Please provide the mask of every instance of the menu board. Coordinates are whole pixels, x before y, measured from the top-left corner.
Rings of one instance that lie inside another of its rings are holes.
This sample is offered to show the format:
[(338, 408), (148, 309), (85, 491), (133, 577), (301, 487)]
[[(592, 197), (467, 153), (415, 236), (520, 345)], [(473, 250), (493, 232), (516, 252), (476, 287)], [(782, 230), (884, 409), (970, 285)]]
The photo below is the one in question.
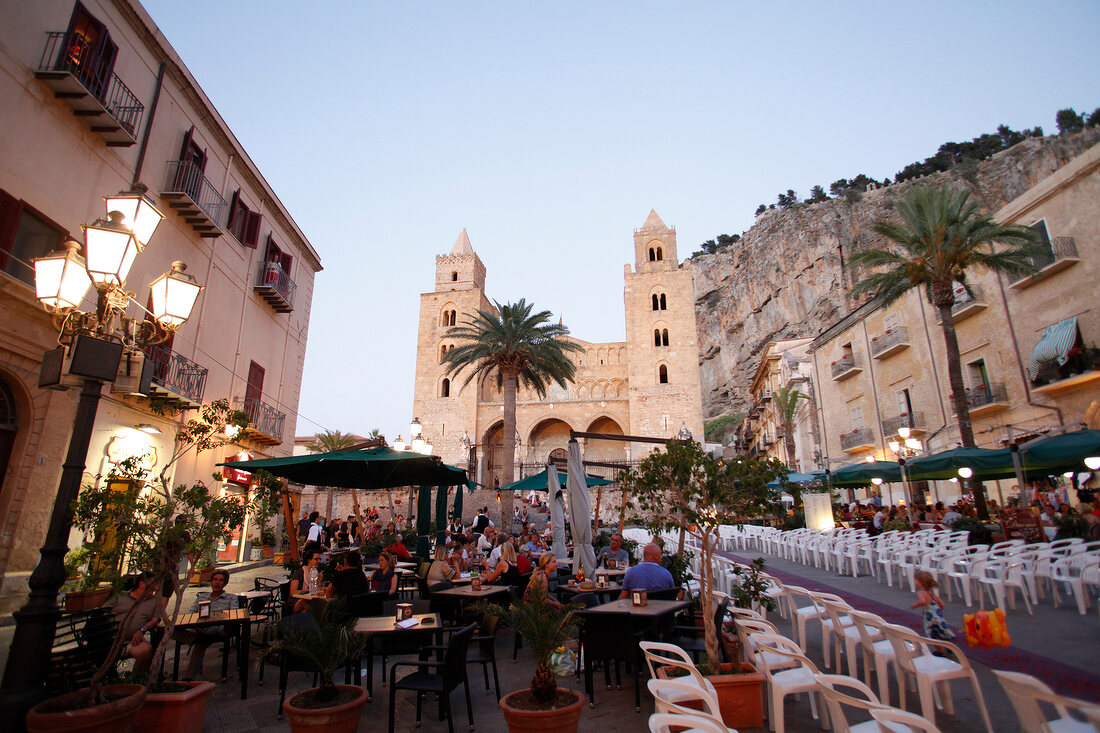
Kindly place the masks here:
[(1021, 538), (1029, 543), (1046, 541), (1046, 537), (1038, 515), (1034, 514), (1030, 509), (1015, 509), (1003, 510), (998, 513), (1005, 540)]

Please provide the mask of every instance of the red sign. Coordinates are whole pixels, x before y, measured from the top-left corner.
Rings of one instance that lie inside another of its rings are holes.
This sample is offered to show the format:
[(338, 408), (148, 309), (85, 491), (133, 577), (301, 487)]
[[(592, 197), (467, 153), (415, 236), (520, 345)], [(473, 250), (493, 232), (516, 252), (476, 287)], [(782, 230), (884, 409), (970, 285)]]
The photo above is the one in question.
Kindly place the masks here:
[(1005, 540), (1021, 538), (1029, 543), (1046, 541), (1046, 536), (1038, 516), (1028, 508), (1019, 509), (1001, 510), (999, 516)]
[[(247, 486), (251, 486), (253, 479), (252, 473), (226, 466), (223, 469), (223, 479), (229, 481)], [(235, 462), (243, 459), (236, 456), (225, 458), (225, 462)], [(250, 456), (246, 461), (251, 459)]]

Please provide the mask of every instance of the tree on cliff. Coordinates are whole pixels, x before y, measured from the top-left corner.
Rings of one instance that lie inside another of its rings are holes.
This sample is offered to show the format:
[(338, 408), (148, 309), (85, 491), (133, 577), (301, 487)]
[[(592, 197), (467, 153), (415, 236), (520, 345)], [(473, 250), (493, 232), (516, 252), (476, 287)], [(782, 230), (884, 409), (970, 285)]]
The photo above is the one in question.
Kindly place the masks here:
[[(475, 315), (465, 314), (466, 322), (448, 329), (445, 336), (462, 342), (444, 354), (448, 375), (455, 375), (469, 367), (464, 386), (477, 378), (495, 377), (503, 396), (503, 449), (501, 486), (514, 482), (516, 422), (516, 393), (519, 382), (535, 390), (540, 397), (545, 397), (549, 381), (553, 381), (563, 387), (574, 378), (576, 366), (568, 357), (569, 352), (581, 352), (585, 349), (578, 344), (561, 338), (569, 333), (568, 327), (550, 322), (552, 315), (548, 310), (532, 314), (533, 305), (522, 299), (515, 303), (496, 304), (496, 310), (478, 310)], [(502, 516), (512, 516), (512, 497), (509, 491), (506, 507), (502, 505)]]
[[(971, 293), (966, 274), (974, 269), (1005, 273), (1014, 276), (1036, 271), (1031, 259), (1039, 253), (1035, 233), (1026, 227), (995, 222), (989, 215), (979, 213), (977, 204), (970, 203), (970, 191), (957, 192), (928, 185), (915, 185), (895, 203), (901, 222), (878, 220), (871, 229), (896, 244), (892, 249), (870, 249), (855, 253), (849, 259), (848, 267), (873, 269), (852, 290), (852, 298), (869, 294), (884, 307), (891, 304), (916, 287), (924, 288), (928, 301), (938, 310), (945, 342), (951, 396), (964, 448), (975, 446), (952, 311), (957, 283)], [(989, 518), (980, 482), (974, 482), (975, 502), (980, 518)]]

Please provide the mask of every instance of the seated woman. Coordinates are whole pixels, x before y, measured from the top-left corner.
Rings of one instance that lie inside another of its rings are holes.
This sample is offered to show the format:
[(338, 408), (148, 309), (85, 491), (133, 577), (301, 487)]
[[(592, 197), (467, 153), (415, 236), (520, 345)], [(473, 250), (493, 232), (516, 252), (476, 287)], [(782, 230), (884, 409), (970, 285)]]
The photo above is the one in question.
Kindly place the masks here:
[(482, 578), (483, 582), (518, 587), (522, 584), (522, 578), (517, 563), (517, 559), (514, 547), (511, 542), (504, 542), (500, 547), (501, 552), (500, 557), (493, 569)]
[(427, 585), (431, 586), (438, 583), (451, 580), (455, 576), (457, 571), (446, 561), (447, 554), (445, 545), (439, 545), (435, 548), (434, 555), (434, 559), (428, 571), (426, 578)]
[(457, 534), (452, 537), (453, 544), (451, 552), (447, 558), (448, 564), (458, 572), (466, 572), (468, 568), (468, 557), (466, 549), (466, 536), (461, 534)]
[(555, 554), (550, 551), (540, 556), (538, 569), (533, 572), (524, 594), (524, 599), (528, 601), (533, 591), (540, 588), (547, 594), (547, 602), (553, 607), (562, 609), (563, 605), (550, 594), (551, 579), (556, 579), (558, 565)]
[(123, 656), (131, 656), (135, 659), (134, 672), (143, 673), (148, 671), (154, 652), (154, 648), (146, 637), (146, 633), (160, 624), (161, 609), (167, 605), (167, 597), (158, 596), (153, 574), (147, 571), (138, 575), (134, 588), (120, 596), (113, 608), (113, 613), (121, 628), (120, 638), (126, 640), (126, 646), (122, 652)]
[(396, 560), (390, 552), (384, 550), (379, 557), (379, 569), (375, 570), (370, 579), (370, 590), (374, 592), (380, 591), (385, 592), (392, 598), (396, 598), (398, 590), (398, 576), (396, 572)]
[(290, 581), (290, 596), (294, 602), (293, 613), (301, 613), (309, 610), (310, 604), (308, 599), (294, 599), (294, 595), (311, 594), (318, 594), (321, 590), (320, 586), (321, 580), (319, 568), (321, 556), (318, 551), (310, 549), (303, 552), (303, 564), (292, 573)]

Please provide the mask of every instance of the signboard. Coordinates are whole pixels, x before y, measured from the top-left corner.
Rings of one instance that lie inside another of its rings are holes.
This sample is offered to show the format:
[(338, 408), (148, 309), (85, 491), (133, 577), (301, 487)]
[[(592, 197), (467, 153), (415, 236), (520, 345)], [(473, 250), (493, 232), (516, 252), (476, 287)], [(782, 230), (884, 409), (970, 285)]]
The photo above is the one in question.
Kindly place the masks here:
[(1000, 510), (999, 517), (1005, 540), (1016, 539), (1023, 539), (1029, 543), (1046, 541), (1046, 536), (1038, 516), (1029, 509), (1018, 509)]
[[(222, 474), (223, 480), (229, 481), (247, 486), (251, 486), (253, 478), (251, 473), (246, 471), (235, 469), (224, 465)], [(243, 459), (238, 456), (226, 457), (225, 462), (235, 462)]]

